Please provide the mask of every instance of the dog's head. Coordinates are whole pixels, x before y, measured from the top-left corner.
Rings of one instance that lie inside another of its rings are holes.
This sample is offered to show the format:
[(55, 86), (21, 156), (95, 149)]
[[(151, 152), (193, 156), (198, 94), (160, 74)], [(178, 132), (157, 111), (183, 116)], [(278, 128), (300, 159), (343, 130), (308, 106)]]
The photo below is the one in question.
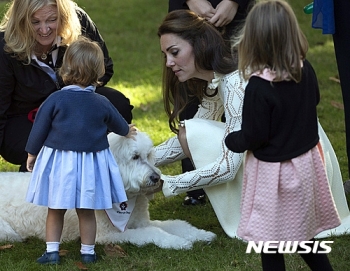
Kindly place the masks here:
[(147, 134), (143, 132), (137, 131), (137, 135), (135, 136), (135, 140), (112, 133), (108, 134), (108, 139), (111, 151), (119, 167), (125, 189), (128, 195), (133, 194), (144, 194), (153, 190), (159, 186), (161, 173), (159, 169), (154, 166), (154, 155), (153, 142)]

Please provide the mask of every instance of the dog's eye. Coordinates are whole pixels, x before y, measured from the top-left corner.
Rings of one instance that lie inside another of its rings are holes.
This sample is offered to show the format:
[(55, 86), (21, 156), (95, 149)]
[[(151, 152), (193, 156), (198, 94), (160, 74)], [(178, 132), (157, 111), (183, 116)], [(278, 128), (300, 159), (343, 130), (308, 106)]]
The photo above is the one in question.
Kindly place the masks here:
[(133, 160), (137, 160), (141, 157), (139, 155), (135, 155), (132, 157)]

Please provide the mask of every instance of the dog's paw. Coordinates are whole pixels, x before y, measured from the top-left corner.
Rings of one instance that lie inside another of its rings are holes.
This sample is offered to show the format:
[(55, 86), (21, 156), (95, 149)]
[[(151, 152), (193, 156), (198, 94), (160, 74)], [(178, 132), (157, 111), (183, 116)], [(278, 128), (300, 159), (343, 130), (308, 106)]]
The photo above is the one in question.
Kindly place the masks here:
[(155, 221), (151, 221), (151, 225), (157, 227), (158, 227), (167, 232), (170, 234), (178, 236), (191, 242), (202, 241), (209, 242), (215, 239), (217, 235), (211, 232), (196, 228), (186, 221), (180, 220), (168, 220), (164, 221), (154, 220)]
[(0, 218), (0, 230), (1, 228), (0, 235), (0, 240), (2, 241), (21, 242), (22, 240), (21, 236), (15, 232), (13, 228), (11, 227), (9, 223), (8, 223), (4, 220)]

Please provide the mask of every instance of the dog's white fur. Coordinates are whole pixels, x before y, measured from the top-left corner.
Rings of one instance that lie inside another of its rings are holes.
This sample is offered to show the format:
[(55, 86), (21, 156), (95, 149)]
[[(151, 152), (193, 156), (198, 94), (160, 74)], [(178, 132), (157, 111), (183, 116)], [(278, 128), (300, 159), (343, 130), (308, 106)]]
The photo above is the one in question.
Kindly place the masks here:
[[(151, 140), (145, 133), (138, 131), (135, 141), (112, 133), (108, 137), (111, 150), (118, 163), (128, 197), (137, 196), (136, 203), (129, 221), (127, 231), (121, 232), (112, 225), (104, 211), (96, 211), (97, 227), (96, 243), (104, 244), (129, 242), (139, 246), (152, 243), (162, 248), (185, 249), (190, 249), (194, 241), (204, 241), (209, 242), (215, 238), (214, 233), (198, 229), (187, 222), (181, 220), (151, 221), (149, 216), (148, 205), (149, 200), (146, 194), (160, 184), (160, 170), (154, 166), (153, 157), (153, 145)], [(47, 207), (39, 206), (25, 202), (25, 196), (30, 179), (31, 173), (9, 172), (0, 172), (0, 241), (23, 241), (26, 237), (35, 236), (45, 240), (45, 226)], [(67, 210), (62, 237), (62, 241), (76, 240), (79, 236), (78, 221), (75, 210)]]

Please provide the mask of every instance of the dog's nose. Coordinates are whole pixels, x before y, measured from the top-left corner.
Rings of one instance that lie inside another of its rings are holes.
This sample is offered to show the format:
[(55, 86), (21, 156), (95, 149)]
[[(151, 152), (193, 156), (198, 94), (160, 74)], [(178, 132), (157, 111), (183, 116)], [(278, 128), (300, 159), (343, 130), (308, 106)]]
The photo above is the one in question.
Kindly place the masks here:
[(156, 183), (160, 181), (160, 175), (156, 173), (154, 173), (150, 176), (150, 180), (154, 183)]

